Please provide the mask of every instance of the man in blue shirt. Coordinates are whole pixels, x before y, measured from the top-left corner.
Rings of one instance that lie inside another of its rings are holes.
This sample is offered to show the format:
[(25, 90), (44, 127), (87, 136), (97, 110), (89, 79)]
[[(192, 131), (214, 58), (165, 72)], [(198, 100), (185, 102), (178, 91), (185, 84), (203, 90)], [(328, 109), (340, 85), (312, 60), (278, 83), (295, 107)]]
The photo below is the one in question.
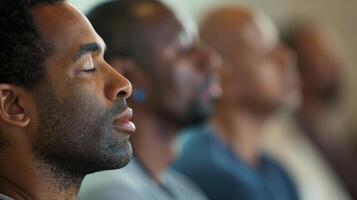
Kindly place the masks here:
[(298, 199), (297, 192), (293, 183), (282, 167), (270, 157), (261, 152), (259, 142), (262, 133), (261, 129), (268, 118), (276, 111), (281, 108), (291, 108), (297, 105), (300, 97), (298, 83), (293, 54), (279, 42), (277, 30), (269, 18), (262, 13), (244, 8), (236, 8), (226, 8), (216, 11), (205, 20), (201, 28), (202, 39), (217, 50), (223, 58), (224, 66), (220, 71), (222, 82), (223, 95), (218, 103), (214, 117), (208, 126), (190, 130), (196, 134), (190, 134), (183, 139), (182, 154), (175, 165), (176, 169), (189, 177), (196, 182), (211, 200), (294, 200)]

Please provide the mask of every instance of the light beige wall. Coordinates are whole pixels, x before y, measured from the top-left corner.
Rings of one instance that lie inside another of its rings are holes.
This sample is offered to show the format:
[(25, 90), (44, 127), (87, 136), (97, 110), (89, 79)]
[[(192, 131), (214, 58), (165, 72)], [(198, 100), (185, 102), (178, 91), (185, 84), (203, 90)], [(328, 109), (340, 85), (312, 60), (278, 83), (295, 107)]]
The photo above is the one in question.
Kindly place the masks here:
[[(278, 23), (289, 21), (287, 20), (298, 18), (310, 18), (321, 22), (336, 29), (337, 33), (341, 36), (345, 43), (346, 47), (346, 52), (345, 57), (347, 62), (346, 69), (346, 100), (343, 105), (347, 112), (347, 116), (355, 121), (357, 117), (357, 91), (357, 78), (357, 4), (357, 0), (166, 0), (177, 4), (184, 8), (198, 21), (207, 9), (211, 9), (224, 4), (238, 4), (254, 6), (264, 10), (274, 18)], [(81, 10), (86, 11), (94, 5), (105, 0), (69, 0)]]

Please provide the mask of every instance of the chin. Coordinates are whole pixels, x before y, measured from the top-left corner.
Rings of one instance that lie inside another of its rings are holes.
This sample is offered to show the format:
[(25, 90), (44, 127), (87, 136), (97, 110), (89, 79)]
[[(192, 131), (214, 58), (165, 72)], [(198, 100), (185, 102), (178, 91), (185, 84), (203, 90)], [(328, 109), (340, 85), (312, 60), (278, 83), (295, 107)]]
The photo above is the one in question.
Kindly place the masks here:
[(113, 170), (122, 168), (126, 166), (130, 161), (133, 153), (131, 145), (129, 141), (126, 141), (121, 144), (119, 144), (115, 146), (110, 146), (106, 147), (107, 151), (109, 149), (111, 150), (106, 152), (99, 155), (95, 156), (96, 160), (91, 160), (91, 163), (93, 163), (92, 173), (100, 171), (109, 170)]
[(133, 153), (132, 147), (129, 141), (127, 140), (123, 146), (125, 147), (119, 149), (117, 153), (113, 158), (113, 165), (109, 166), (110, 167), (113, 169), (116, 169), (124, 167), (129, 163), (132, 157)]
[(130, 143), (129, 142), (128, 140), (128, 147), (126, 153), (125, 151), (123, 156), (122, 154), (121, 162), (119, 167), (121, 168), (126, 166), (130, 161), (132, 157), (133, 153), (132, 147)]

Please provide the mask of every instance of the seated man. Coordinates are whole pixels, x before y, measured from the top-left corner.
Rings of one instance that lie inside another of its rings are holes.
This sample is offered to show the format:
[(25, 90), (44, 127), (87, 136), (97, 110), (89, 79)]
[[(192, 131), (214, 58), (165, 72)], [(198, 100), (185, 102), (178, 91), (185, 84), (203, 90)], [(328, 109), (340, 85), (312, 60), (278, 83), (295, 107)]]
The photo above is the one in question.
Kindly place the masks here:
[(261, 128), (272, 113), (285, 106), (295, 106), (300, 98), (297, 75), (293, 56), (289, 49), (283, 46), (279, 40), (277, 30), (269, 18), (260, 12), (238, 7), (219, 9), (207, 17), (201, 28), (202, 39), (217, 50), (223, 57), (224, 64), (220, 72), (222, 81), (223, 95), (219, 101), (213, 118), (209, 125), (195, 129), (190, 132), (200, 132), (187, 136), (183, 142), (182, 154), (175, 165), (175, 168), (195, 181), (211, 200), (297, 200), (298, 196), (295, 186), (287, 173), (274, 159), (260, 151)]
[[(344, 61), (341, 57), (343, 46), (338, 35), (334, 33), (331, 28), (318, 23), (306, 22), (297, 24), (291, 25), (287, 31), (285, 37), (288, 44), (296, 51), (298, 60), (298, 69), (301, 75), (303, 100), (302, 105), (299, 110), (295, 113), (295, 122), (297, 131), (313, 149), (318, 156), (320, 161), (319, 172), (312, 175), (319, 179), (324, 178), (320, 197), (324, 199), (357, 199), (357, 159), (353, 153), (352, 146), (349, 142), (344, 125), (342, 116), (337, 105), (341, 102), (343, 95), (343, 85)], [(317, 177), (322, 171), (326, 171), (323, 177)], [(331, 193), (331, 195), (321, 196)]]
[(89, 18), (98, 32), (104, 36), (110, 50), (106, 55), (110, 63), (133, 82), (133, 99), (130, 103), (136, 111), (134, 119), (137, 125), (137, 134), (133, 137), (134, 159), (125, 169), (108, 172), (97, 173), (87, 177), (83, 183), (79, 196), (79, 200), (171, 200), (197, 200), (206, 199), (202, 193), (186, 178), (169, 167), (175, 158), (174, 142), (179, 129), (185, 126), (197, 123), (205, 120), (211, 112), (214, 98), (220, 94), (220, 88), (215, 77), (217, 55), (198, 40), (194, 27), (190, 26), (191, 21), (181, 21), (168, 7), (156, 0), (120, 0), (105, 3), (97, 7), (89, 13)]
[(131, 84), (104, 61), (103, 57), (105, 46), (102, 39), (97, 35), (86, 18), (66, 1), (62, 0), (2, 0), (0, 4), (0, 158), (0, 199), (30, 200), (53, 200), (76, 199), (81, 182), (85, 175), (97, 171), (120, 168), (127, 164), (132, 153), (131, 147), (128, 140), (130, 135), (135, 129), (134, 125), (130, 121), (131, 110), (127, 106), (125, 101), (130, 95), (132, 91)]

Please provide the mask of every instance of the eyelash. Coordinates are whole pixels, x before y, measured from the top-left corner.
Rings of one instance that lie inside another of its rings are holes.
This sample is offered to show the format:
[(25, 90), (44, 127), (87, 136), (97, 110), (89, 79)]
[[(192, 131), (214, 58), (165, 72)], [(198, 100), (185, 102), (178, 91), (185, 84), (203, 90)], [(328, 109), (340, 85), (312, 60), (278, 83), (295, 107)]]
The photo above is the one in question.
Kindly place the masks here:
[(83, 72), (85, 72), (94, 73), (96, 70), (96, 68), (92, 68), (92, 69), (83, 70)]
[(86, 68), (81, 71), (89, 73), (93, 73), (97, 70), (96, 69), (92, 60), (89, 60), (91, 61), (86, 64), (87, 65), (91, 65), (91, 68), (85, 67), (83, 68)]

